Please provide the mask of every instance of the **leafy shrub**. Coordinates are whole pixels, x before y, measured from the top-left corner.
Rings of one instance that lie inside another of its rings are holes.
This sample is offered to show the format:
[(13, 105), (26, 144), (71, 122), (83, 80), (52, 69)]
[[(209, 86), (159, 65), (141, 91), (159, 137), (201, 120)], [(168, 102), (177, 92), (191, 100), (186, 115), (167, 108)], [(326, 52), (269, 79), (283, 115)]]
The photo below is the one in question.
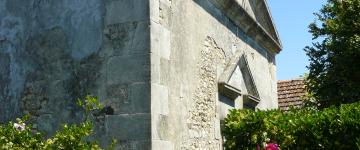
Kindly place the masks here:
[(226, 149), (255, 149), (258, 144), (262, 144), (266, 139), (270, 139), (279, 144), (282, 149), (360, 149), (360, 102), (351, 104), (343, 105), (339, 107), (332, 107), (321, 110), (321, 111), (313, 109), (293, 109), (288, 112), (286, 112), (279, 110), (260, 111), (244, 110), (231, 110), (224, 122), (222, 129), (226, 140), (225, 145)]
[[(64, 124), (62, 130), (57, 131), (55, 135), (47, 139), (45, 139), (43, 135), (37, 131), (33, 131), (31, 125), (26, 125), (27, 116), (22, 119), (17, 119), (17, 123), (10, 122), (5, 125), (0, 125), (0, 150), (13, 149), (17, 150), (30, 149), (63, 149), (90, 150), (101, 150), (100, 146), (94, 141), (87, 141), (86, 138), (92, 134), (92, 130), (93, 126), (91, 121), (88, 121), (88, 115), (91, 115), (92, 111), (101, 109), (102, 107), (98, 102), (96, 97), (87, 96), (82, 100), (78, 99), (78, 105), (82, 107), (85, 111), (86, 119), (82, 123), (78, 124), (71, 124), (73, 125)], [(109, 147), (110, 150), (115, 144), (115, 141)]]
[[(42, 141), (43, 139), (42, 135), (39, 133), (32, 133), (31, 129), (31, 125), (24, 128), (24, 130), (17, 129), (14, 127), (15, 123), (11, 122), (7, 123), (9, 124), (4, 125), (0, 125), (0, 149), (38, 149), (39, 147), (43, 147), (45, 143)], [(17, 119), (18, 121), (19, 122), (15, 124), (23, 124), (23, 120)]]

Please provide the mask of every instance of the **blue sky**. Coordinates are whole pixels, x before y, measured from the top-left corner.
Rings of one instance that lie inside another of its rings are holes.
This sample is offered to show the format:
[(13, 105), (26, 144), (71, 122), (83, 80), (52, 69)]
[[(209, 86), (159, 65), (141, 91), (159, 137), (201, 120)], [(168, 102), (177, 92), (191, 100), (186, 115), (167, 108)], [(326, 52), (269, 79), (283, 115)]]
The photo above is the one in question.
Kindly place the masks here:
[(302, 75), (306, 72), (308, 72), (306, 67), (308, 64), (308, 58), (303, 50), (304, 47), (312, 44), (312, 37), (308, 30), (308, 25), (315, 20), (314, 12), (318, 12), (322, 5), (326, 4), (326, 0), (268, 0), (269, 7), (274, 21), (281, 39), (283, 48), (279, 55), (278, 54), (276, 58), (277, 72), (277, 80), (284, 80), (296, 78)]

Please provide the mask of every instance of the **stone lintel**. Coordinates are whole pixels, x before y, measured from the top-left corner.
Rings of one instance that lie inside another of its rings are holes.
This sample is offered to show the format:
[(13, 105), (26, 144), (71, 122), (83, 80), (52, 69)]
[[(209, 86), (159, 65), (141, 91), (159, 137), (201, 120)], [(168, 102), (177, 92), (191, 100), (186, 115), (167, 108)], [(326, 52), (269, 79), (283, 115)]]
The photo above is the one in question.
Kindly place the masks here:
[(241, 5), (237, 0), (211, 0), (217, 7), (223, 11), (225, 15), (244, 31), (246, 35), (247, 35), (257, 42), (259, 43), (265, 48), (273, 52), (278, 53), (281, 51), (282, 47), (280, 41), (274, 39), (268, 31), (248, 13)]

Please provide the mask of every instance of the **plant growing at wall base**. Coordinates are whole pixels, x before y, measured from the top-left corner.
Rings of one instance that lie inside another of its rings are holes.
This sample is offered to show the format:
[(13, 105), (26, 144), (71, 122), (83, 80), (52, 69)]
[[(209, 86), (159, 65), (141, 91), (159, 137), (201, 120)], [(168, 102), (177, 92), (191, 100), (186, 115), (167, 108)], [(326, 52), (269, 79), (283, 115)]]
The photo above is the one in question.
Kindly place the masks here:
[[(27, 117), (27, 116), (21, 119), (17, 119), (17, 123), (10, 122), (5, 125), (0, 125), (0, 149), (39, 149), (55, 149), (74, 149), (81, 150), (85, 149), (92, 150), (101, 150), (100, 146), (94, 141), (89, 141), (85, 139), (92, 134), (93, 123), (89, 121), (88, 116), (81, 124), (64, 124), (61, 130), (57, 131), (55, 135), (47, 139), (44, 139), (44, 136), (40, 133), (32, 130), (31, 125), (26, 125)], [(85, 99), (79, 99), (78, 103), (84, 110), (86, 115), (90, 115), (92, 111), (98, 110), (102, 108), (101, 104), (98, 102), (96, 97), (86, 96)], [(111, 145), (107, 149), (113, 149), (117, 141), (113, 141)]]

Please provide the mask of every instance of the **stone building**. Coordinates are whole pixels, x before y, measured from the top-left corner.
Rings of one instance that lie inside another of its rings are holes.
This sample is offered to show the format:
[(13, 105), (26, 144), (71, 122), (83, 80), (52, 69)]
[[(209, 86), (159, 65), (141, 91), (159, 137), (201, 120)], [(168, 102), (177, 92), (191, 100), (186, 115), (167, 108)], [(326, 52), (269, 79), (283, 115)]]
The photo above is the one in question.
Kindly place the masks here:
[(269, 109), (278, 107), (277, 97), (275, 56), (281, 49), (280, 41), (272, 20), (265, 0), (0, 0), (0, 122), (4, 122), (29, 113), (35, 129), (41, 130), (51, 134), (64, 122), (78, 122), (83, 115), (75, 103), (76, 99), (91, 94), (99, 97), (100, 101), (114, 112), (105, 113), (96, 118), (96, 137), (103, 144), (108, 144), (111, 138), (116, 138), (119, 142), (118, 148), (131, 149), (221, 149), (220, 121), (226, 114), (229, 108)]

